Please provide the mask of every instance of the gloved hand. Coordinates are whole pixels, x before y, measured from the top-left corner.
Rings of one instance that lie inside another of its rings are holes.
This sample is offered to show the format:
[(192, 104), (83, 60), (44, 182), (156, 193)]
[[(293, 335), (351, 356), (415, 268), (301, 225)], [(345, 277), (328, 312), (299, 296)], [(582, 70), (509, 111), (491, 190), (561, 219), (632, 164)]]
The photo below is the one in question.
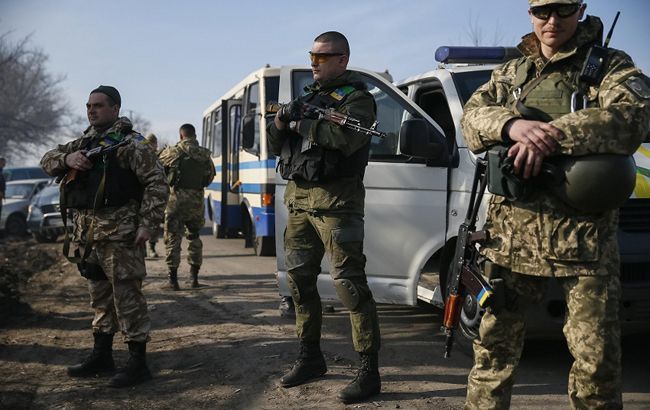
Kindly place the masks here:
[(288, 123), (292, 121), (297, 121), (303, 118), (303, 107), (301, 102), (294, 100), (287, 104), (282, 105), (277, 113), (277, 118), (284, 123)]

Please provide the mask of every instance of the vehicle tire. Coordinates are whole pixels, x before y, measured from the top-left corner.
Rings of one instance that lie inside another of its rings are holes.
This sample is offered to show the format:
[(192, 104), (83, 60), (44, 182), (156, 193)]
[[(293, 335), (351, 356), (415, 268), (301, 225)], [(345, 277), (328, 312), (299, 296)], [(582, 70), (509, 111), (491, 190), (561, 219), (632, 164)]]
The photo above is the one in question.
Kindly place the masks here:
[(213, 216), (212, 225), (212, 233), (215, 238), (217, 238), (221, 239), (226, 237), (225, 232), (225, 230), (221, 225), (217, 224)]
[(257, 256), (275, 256), (275, 237), (256, 236), (255, 222), (248, 218), (245, 224), (244, 236), (245, 234), (245, 248), (251, 247), (253, 248)]
[(257, 256), (275, 256), (275, 237), (271, 237), (255, 236), (255, 252)]
[[(480, 337), (479, 332), (480, 322), (486, 310), (478, 306), (478, 301), (471, 295), (467, 295), (464, 299), (459, 322), (458, 329), (456, 333), (455, 344), (458, 345), (458, 350), (469, 356), (473, 356), (472, 342)], [(444, 293), (444, 297), (445, 303), (449, 292), (449, 283), (448, 276), (452, 269), (453, 257), (447, 266), (447, 269), (441, 277), (441, 284), (445, 283), (441, 288)]]
[(27, 235), (27, 227), (26, 216), (19, 214), (13, 214), (8, 217), (6, 222), (5, 229), (7, 235), (16, 236), (23, 236)]

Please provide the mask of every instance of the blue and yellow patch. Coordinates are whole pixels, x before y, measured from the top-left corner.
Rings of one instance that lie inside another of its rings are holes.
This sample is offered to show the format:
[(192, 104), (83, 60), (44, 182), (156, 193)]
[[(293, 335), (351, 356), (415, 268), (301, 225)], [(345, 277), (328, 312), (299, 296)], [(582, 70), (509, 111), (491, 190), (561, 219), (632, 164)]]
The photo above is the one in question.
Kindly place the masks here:
[(344, 86), (334, 90), (333, 92), (329, 94), (331, 97), (338, 101), (340, 101), (346, 96), (355, 90), (355, 88), (351, 86)]

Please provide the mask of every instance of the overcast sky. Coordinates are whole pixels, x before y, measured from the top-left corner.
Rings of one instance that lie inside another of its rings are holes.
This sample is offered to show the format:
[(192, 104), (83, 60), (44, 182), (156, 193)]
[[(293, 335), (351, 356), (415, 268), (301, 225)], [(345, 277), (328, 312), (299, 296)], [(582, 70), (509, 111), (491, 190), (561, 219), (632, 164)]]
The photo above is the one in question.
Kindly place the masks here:
[[(325, 30), (343, 31), (351, 43), (351, 66), (381, 71), (388, 69), (396, 80), (432, 69), (436, 64), (433, 57), (435, 49), (442, 45), (470, 45), (469, 28), (473, 22), (480, 28), (485, 45), (492, 45), (496, 37), (502, 45), (514, 46), (531, 28), (527, 0), (432, 0), (300, 1), (278, 0), (266, 2), (248, 0), (226, 1), (200, 1), (188, 0), (175, 2), (126, 0), (95, 1), (87, 0), (0, 0), (0, 33), (11, 31), (13, 40), (32, 34), (32, 45), (41, 49), (49, 55), (48, 67), (53, 74), (65, 75), (64, 89), (71, 106), (84, 116), (88, 92), (100, 84), (115, 85), (121, 92), (124, 110), (134, 110), (152, 123), (152, 131), (168, 142), (176, 142), (178, 126), (186, 122), (193, 123), (200, 131), (202, 111), (251, 72), (269, 63), (273, 66), (307, 64), (313, 38)], [(646, 73), (650, 72), (650, 0), (595, 0), (588, 2), (587, 13), (600, 16), (608, 31), (617, 10), (622, 11), (610, 46), (625, 50)]]

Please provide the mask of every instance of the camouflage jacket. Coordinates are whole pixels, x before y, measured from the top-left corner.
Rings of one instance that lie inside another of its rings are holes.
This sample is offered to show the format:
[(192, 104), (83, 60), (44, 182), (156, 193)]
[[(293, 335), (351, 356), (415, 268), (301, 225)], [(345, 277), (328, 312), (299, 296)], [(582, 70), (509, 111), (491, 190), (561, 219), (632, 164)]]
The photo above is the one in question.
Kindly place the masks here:
[[(285, 205), (291, 209), (298, 209), (312, 211), (333, 211), (350, 212), (363, 214), (364, 209), (365, 191), (362, 179), (358, 176), (340, 178), (325, 182), (288, 181), (284, 199)], [(341, 127), (323, 119), (301, 119), (298, 133), (313, 143), (328, 149), (341, 151), (344, 155), (348, 156), (369, 144), (371, 137), (363, 133), (357, 132)], [(369, 127), (375, 121), (375, 104), (373, 98), (367, 91), (356, 90), (349, 94), (343, 103), (337, 110), (360, 120), (363, 126)], [(317, 93), (322, 89), (327, 90), (363, 80), (355, 73), (347, 71), (337, 78), (321, 84), (314, 83), (304, 88), (307, 93)], [(282, 131), (278, 130), (273, 121), (269, 121), (267, 128), (267, 135), (270, 152), (276, 155), (280, 154), (285, 139), (290, 137), (291, 133), (286, 129)]]
[(140, 203), (132, 200), (124, 206), (82, 210), (75, 210), (74, 215), (74, 225), (73, 242), (85, 242), (88, 230), (93, 219), (95, 220), (93, 241), (133, 241), (138, 227), (146, 227), (152, 234), (157, 229), (162, 220), (169, 193), (163, 170), (156, 158), (154, 152), (143, 143), (143, 137), (132, 129), (131, 121), (125, 117), (121, 117), (106, 131), (99, 133), (91, 126), (85, 131), (82, 137), (47, 152), (41, 160), (41, 165), (47, 174), (54, 176), (63, 176), (68, 170), (65, 161), (65, 155), (77, 151), (88, 145), (89, 140), (100, 139), (109, 133), (118, 132), (124, 134), (126, 139), (131, 139), (132, 143), (118, 149), (116, 153), (119, 165), (134, 172), (138, 180), (143, 187), (143, 197)]
[[(186, 139), (179, 142), (174, 146), (166, 147), (159, 155), (159, 160), (167, 173), (173, 168), (178, 166), (180, 158), (185, 154), (196, 161), (205, 162), (204, 177), (209, 181), (213, 181), (215, 174), (215, 168), (212, 161), (210, 150), (200, 147), (196, 139)], [(176, 208), (178, 206), (197, 206), (201, 204), (203, 199), (203, 190), (184, 189), (172, 186), (168, 207)]]
[[(495, 263), (521, 273), (544, 276), (604, 275), (618, 271), (618, 251), (616, 239), (618, 211), (586, 215), (566, 206), (551, 194), (541, 192), (534, 200), (525, 203), (511, 202), (500, 196), (493, 196), (490, 202), (486, 227), (492, 236), (484, 251), (485, 255)], [(638, 93), (638, 80), (644, 77), (628, 55), (618, 50), (612, 50), (600, 84), (587, 88), (587, 108), (563, 115), (549, 122), (564, 132), (566, 139), (559, 141), (561, 154), (580, 155), (595, 153), (633, 154), (647, 133), (650, 117), (650, 103), (645, 92)], [(533, 32), (525, 36), (519, 47), (525, 57), (510, 61), (495, 69), (489, 82), (479, 88), (467, 103), (461, 125), (468, 148), (478, 154), (495, 144), (503, 143), (502, 132), (504, 125), (511, 119), (519, 117), (512, 99), (518, 66), (523, 63), (534, 64), (536, 76), (549, 72), (562, 72), (568, 62), (580, 67), (588, 49), (602, 34), (602, 24), (598, 18), (591, 16), (579, 24), (576, 34), (549, 62), (540, 57), (539, 44)]]

